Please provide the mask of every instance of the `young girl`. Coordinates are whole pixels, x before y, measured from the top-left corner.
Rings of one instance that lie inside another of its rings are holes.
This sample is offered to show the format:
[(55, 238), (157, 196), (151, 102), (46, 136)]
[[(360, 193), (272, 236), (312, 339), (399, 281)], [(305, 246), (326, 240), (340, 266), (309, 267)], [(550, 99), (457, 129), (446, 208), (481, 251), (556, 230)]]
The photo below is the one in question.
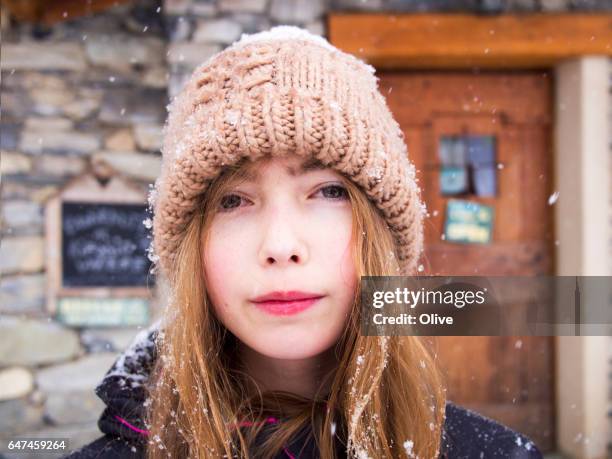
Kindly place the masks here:
[(154, 259), (172, 291), (163, 320), (141, 334), (112, 367), (96, 390), (107, 406), (98, 423), (105, 435), (69, 457), (278, 458), (437, 458), (542, 457), (529, 438), (446, 400), (442, 379), (428, 348), (419, 337), (377, 337), (360, 335), (360, 275), (414, 275), (423, 244), (421, 197), (400, 128), (379, 91), (373, 68), (302, 29), (280, 25), (268, 31), (246, 36), (198, 67), (172, 104), (164, 131), (163, 168), (150, 201), (154, 207)]

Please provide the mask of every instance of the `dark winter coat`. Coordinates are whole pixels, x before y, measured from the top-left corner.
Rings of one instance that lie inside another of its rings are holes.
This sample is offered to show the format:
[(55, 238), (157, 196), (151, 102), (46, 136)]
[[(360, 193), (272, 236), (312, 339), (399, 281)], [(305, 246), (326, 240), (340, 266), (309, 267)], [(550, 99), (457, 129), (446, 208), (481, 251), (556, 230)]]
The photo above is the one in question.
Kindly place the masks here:
[[(96, 394), (105, 402), (106, 407), (99, 419), (98, 424), (103, 436), (66, 456), (65, 459), (83, 459), (140, 458), (144, 457), (145, 446), (148, 439), (148, 433), (141, 420), (144, 413), (146, 398), (143, 383), (147, 379), (155, 358), (155, 348), (154, 344), (157, 334), (157, 328), (153, 327), (140, 333), (126, 351), (121, 354), (96, 388)], [(542, 454), (529, 438), (477, 413), (457, 405), (449, 401), (446, 405), (446, 416), (442, 439), (442, 448), (440, 458), (459, 459), (502, 458), (525, 459), (542, 459)], [(309, 459), (318, 457), (314, 444), (304, 432), (287, 445), (277, 459)], [(342, 451), (340, 444), (338, 451)]]

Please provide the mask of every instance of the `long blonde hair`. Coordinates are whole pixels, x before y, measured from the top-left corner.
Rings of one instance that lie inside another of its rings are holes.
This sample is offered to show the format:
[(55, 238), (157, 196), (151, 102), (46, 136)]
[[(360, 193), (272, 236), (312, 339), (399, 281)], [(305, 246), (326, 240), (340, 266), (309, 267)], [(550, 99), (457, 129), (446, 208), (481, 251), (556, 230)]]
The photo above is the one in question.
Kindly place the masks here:
[[(399, 457), (432, 458), (438, 456), (445, 414), (446, 392), (434, 357), (420, 337), (413, 336), (360, 336), (360, 276), (396, 275), (398, 267), (392, 235), (378, 210), (350, 179), (342, 177), (352, 205), (353, 223), (352, 241), (358, 285), (352, 310), (344, 332), (334, 347), (338, 365), (322, 384), (331, 381), (329, 393), (322, 397), (319, 392), (311, 399), (281, 391), (262, 392), (238, 364), (236, 337), (228, 332), (215, 315), (206, 288), (201, 254), (216, 207), (228, 186), (245, 175), (247, 160), (236, 165), (226, 168), (202, 196), (201, 203), (186, 229), (172, 273), (173, 296), (169, 309), (173, 313), (157, 339), (158, 357), (150, 380), (146, 422), (150, 430), (147, 455), (151, 459), (165, 457), (222, 458), (271, 458), (280, 452), (291, 438), (309, 426), (322, 458), (337, 458), (336, 442), (341, 442), (349, 457), (366, 458)], [(264, 419), (283, 418), (283, 423), (276, 423), (264, 442), (256, 443), (254, 438), (266, 427)]]

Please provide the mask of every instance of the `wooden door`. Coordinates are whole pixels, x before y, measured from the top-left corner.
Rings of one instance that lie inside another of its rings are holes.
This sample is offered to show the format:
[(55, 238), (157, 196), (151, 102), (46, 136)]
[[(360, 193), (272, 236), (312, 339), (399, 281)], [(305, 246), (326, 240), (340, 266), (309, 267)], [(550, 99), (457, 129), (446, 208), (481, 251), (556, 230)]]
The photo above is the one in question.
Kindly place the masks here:
[[(404, 133), (410, 157), (415, 163), (423, 195), (429, 214), (425, 226), (425, 250), (423, 274), (441, 275), (489, 276), (553, 274), (554, 235), (552, 213), (553, 198), (551, 161), (552, 93), (551, 75), (546, 72), (400, 72), (379, 72), (381, 90)], [(552, 337), (438, 337), (433, 341), (446, 378), (449, 399), (499, 421), (530, 436), (544, 452), (554, 448), (554, 349)], [(441, 145), (449, 139), (465, 139), (485, 135), (494, 140), (496, 190), (494, 195), (479, 195), (471, 188), (459, 195), (442, 195), (440, 177), (443, 166)], [(445, 223), (448, 201), (458, 199), (488, 206), (494, 210), (489, 242), (483, 243), (456, 242), (445, 239)]]

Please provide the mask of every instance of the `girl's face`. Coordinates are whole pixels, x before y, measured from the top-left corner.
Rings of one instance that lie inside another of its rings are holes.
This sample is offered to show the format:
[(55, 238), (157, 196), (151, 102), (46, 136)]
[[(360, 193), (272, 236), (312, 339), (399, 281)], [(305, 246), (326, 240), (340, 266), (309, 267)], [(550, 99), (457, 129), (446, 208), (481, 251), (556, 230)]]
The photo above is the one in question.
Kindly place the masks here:
[[(265, 356), (281, 359), (300, 359), (316, 356), (334, 345), (344, 329), (353, 303), (356, 286), (356, 273), (352, 253), (352, 211), (348, 194), (338, 174), (329, 168), (318, 169), (309, 159), (305, 162), (298, 157), (272, 159), (254, 164), (250, 178), (230, 187), (223, 197), (211, 225), (208, 242), (203, 255), (208, 292), (219, 321), (247, 346)], [(261, 298), (269, 294), (273, 298)]]

